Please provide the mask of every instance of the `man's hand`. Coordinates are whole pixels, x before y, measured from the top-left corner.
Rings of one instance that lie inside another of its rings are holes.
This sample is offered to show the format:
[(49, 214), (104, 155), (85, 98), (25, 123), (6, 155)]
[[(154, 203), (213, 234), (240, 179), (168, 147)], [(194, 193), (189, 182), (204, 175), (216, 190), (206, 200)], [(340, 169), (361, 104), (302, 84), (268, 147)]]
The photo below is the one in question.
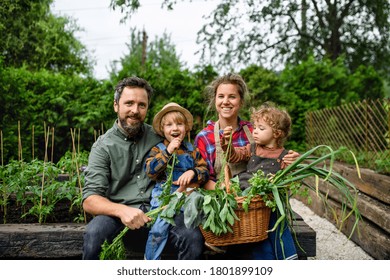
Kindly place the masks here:
[(151, 220), (149, 217), (147, 217), (143, 211), (137, 208), (130, 207), (125, 205), (122, 205), (118, 215), (121, 220), (122, 223), (126, 226), (132, 230), (141, 228), (143, 226)]
[(144, 225), (151, 220), (142, 210), (122, 204), (113, 202), (106, 198), (99, 195), (92, 195), (84, 200), (83, 205), (84, 210), (88, 213), (95, 215), (102, 215), (113, 216), (119, 218), (123, 224), (131, 229), (138, 229)]

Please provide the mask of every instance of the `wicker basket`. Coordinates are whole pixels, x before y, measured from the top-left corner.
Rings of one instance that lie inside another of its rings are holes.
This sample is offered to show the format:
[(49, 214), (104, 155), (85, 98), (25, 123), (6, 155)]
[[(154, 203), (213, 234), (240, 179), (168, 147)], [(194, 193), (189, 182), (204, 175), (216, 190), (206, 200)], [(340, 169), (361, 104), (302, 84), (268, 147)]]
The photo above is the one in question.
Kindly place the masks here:
[[(239, 207), (235, 211), (235, 212), (239, 219), (235, 221), (232, 227), (233, 233), (228, 233), (217, 236), (210, 231), (206, 231), (200, 225), (200, 229), (207, 243), (213, 246), (224, 246), (238, 244), (257, 242), (264, 240), (268, 238), (267, 230), (268, 230), (271, 211), (271, 208), (267, 207), (259, 195), (251, 199), (247, 213), (242, 207), (242, 203), (245, 199), (245, 197), (235, 197)], [(230, 170), (226, 169), (225, 174), (227, 175), (225, 179), (225, 185), (228, 192), (230, 191), (230, 175)]]

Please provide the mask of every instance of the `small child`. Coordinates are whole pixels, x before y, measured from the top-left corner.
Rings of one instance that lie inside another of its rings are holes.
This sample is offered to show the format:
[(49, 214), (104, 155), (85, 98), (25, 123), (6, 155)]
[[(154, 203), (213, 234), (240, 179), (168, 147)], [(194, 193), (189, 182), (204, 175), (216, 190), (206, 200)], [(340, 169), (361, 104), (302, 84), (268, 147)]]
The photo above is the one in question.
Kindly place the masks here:
[[(286, 167), (286, 165), (283, 161), (283, 157), (288, 151), (284, 149), (283, 145), (285, 141), (290, 134), (291, 126), (291, 118), (287, 112), (265, 102), (259, 109), (252, 112), (251, 119), (253, 126), (253, 137), (255, 142), (244, 147), (231, 147), (228, 151), (228, 145), (232, 132), (232, 127), (225, 127), (222, 142), (222, 149), (229, 152), (228, 162), (234, 162), (247, 161), (247, 170), (239, 174), (240, 189), (244, 189), (249, 187), (249, 179), (260, 169), (267, 175), (275, 174), (277, 171)], [(253, 251), (256, 259), (297, 259), (297, 254), (293, 239), (290, 230), (286, 225), (283, 229), (280, 225), (275, 231), (269, 233), (269, 238), (253, 246), (257, 249)], [(277, 219), (275, 211), (271, 215), (269, 229), (272, 229)], [(283, 246), (281, 245), (280, 238), (282, 239)]]
[[(159, 197), (163, 190), (163, 185), (169, 175), (167, 172), (167, 165), (172, 163), (172, 154), (176, 153), (177, 159), (173, 168), (173, 184), (171, 188), (171, 193), (175, 191), (181, 192), (195, 185), (201, 185), (208, 181), (209, 177), (209, 173), (206, 162), (201, 156), (200, 152), (189, 142), (185, 141), (186, 135), (191, 131), (193, 123), (193, 118), (190, 112), (176, 103), (168, 103), (155, 116), (153, 122), (153, 127), (157, 134), (163, 136), (165, 140), (152, 148), (150, 153), (146, 161), (145, 170), (147, 174), (151, 179), (156, 181), (155, 187), (152, 191), (151, 210), (160, 207)], [(171, 225), (159, 217), (158, 217), (151, 228), (146, 245), (145, 254), (145, 259), (150, 260), (156, 260), (161, 258), (161, 254), (168, 239), (168, 233)]]

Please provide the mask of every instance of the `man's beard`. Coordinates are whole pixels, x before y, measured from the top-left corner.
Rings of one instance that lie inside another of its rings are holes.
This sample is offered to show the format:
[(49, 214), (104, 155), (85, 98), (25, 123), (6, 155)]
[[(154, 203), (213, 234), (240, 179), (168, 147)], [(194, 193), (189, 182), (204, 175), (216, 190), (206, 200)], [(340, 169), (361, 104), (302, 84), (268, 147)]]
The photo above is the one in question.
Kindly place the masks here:
[[(132, 138), (140, 134), (142, 127), (143, 122), (139, 119), (138, 120), (140, 121), (135, 124), (131, 125), (127, 124), (126, 119), (127, 118), (119, 118), (120, 123), (122, 127), (128, 134), (129, 138)], [(132, 117), (134, 117), (133, 115)]]

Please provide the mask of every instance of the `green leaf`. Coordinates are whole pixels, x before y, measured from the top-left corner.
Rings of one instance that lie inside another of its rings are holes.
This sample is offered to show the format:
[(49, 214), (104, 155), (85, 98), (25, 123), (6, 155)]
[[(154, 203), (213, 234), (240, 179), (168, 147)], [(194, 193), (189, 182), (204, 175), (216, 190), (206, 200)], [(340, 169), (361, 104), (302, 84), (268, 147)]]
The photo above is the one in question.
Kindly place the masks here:
[(184, 223), (187, 228), (193, 228), (197, 227), (201, 224), (203, 212), (202, 211), (202, 207), (204, 199), (204, 196), (199, 193), (200, 192), (194, 191), (191, 194), (186, 197), (184, 204)]
[(220, 220), (223, 222), (225, 222), (227, 220), (228, 210), (228, 206), (226, 203), (225, 205), (222, 209), (222, 211), (220, 211), (219, 216)]
[(234, 216), (230, 213), (228, 212), (226, 217), (229, 224), (232, 225), (233, 225), (235, 220)]

